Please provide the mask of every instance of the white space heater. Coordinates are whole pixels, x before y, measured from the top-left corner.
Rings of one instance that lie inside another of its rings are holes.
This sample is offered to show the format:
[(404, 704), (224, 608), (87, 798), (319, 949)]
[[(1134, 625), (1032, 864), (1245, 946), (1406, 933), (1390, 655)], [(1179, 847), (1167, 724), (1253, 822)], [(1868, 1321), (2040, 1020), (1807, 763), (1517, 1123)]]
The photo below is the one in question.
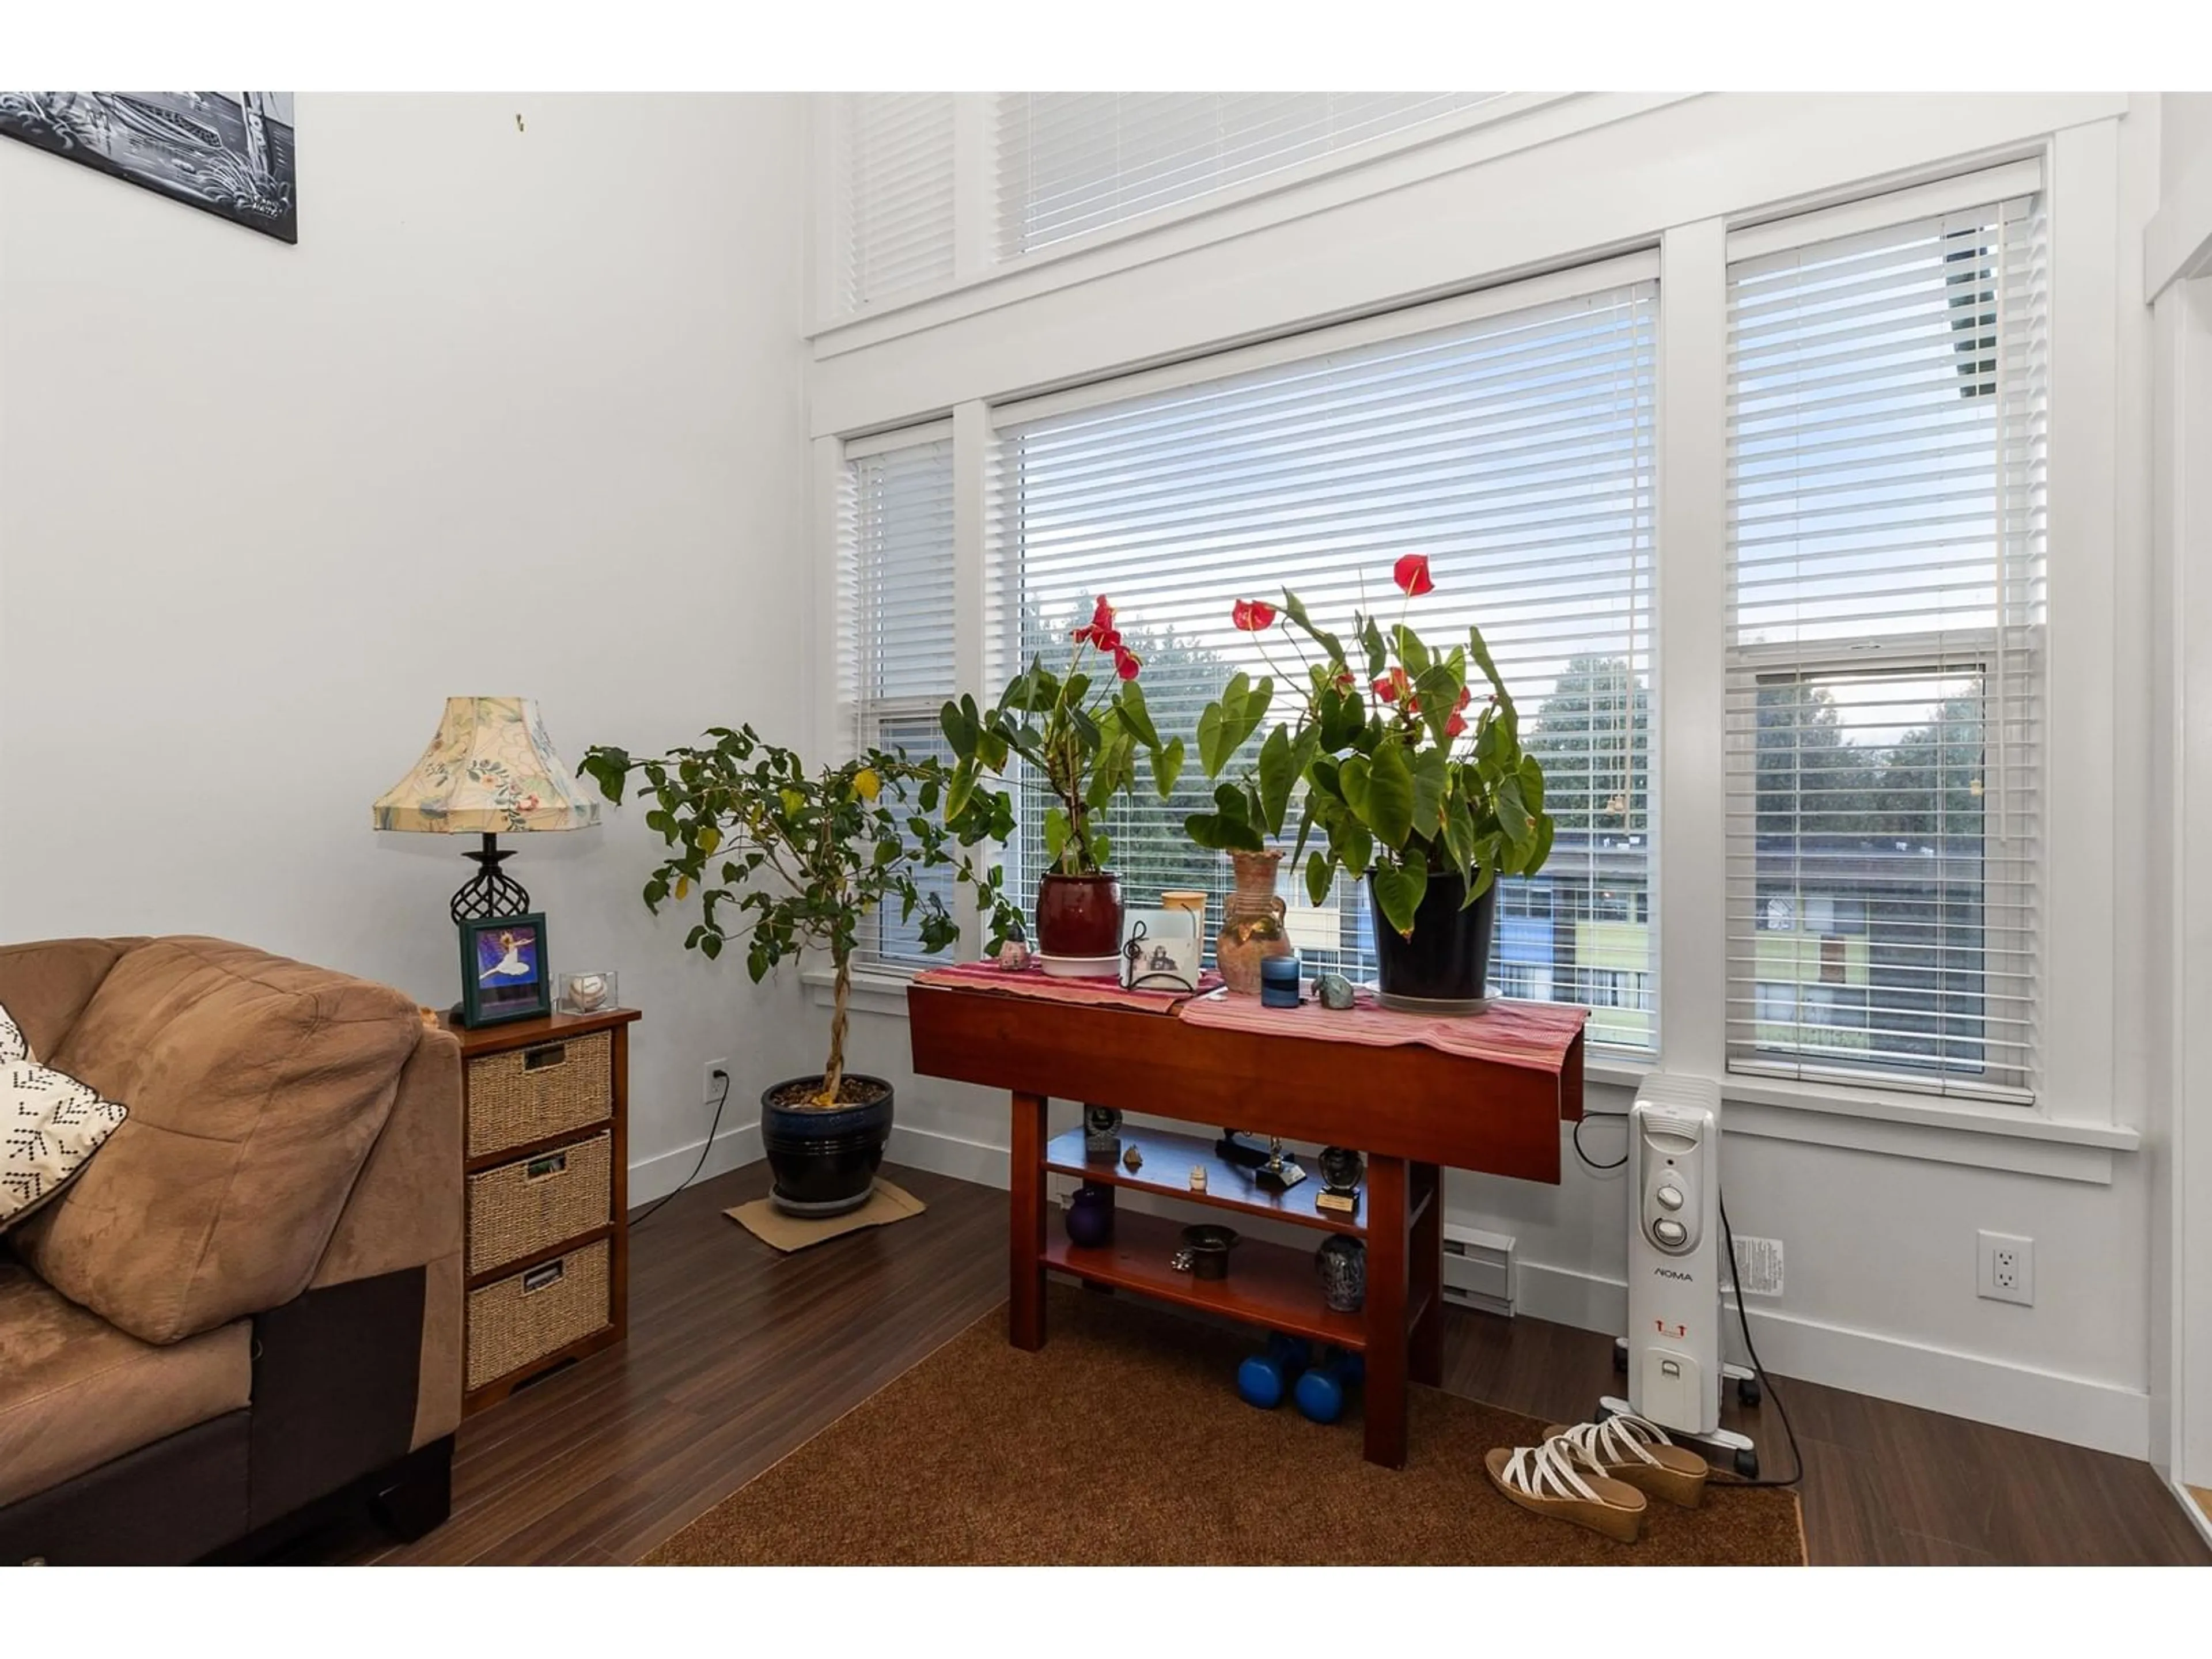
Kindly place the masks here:
[(1756, 1455), (1749, 1438), (1719, 1427), (1723, 1380), (1749, 1380), (1749, 1371), (1725, 1364), (1723, 1339), (1728, 1255), (1720, 1213), (1720, 1090), (1712, 1079), (1656, 1073), (1644, 1079), (1628, 1120), (1628, 1332), (1617, 1353), (1628, 1375), (1628, 1400), (1601, 1402), (1611, 1412), (1632, 1411), (1683, 1438), (1732, 1452), (1738, 1470), (1755, 1479)]

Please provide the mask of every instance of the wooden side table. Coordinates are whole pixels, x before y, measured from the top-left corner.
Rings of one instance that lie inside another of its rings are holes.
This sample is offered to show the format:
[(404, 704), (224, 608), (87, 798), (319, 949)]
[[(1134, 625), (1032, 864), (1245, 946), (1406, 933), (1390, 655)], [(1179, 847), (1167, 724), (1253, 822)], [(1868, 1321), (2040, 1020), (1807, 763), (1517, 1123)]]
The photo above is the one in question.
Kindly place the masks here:
[(627, 1322), (627, 1030), (640, 1012), (618, 1008), (589, 1015), (561, 1014), (473, 1029), (440, 1020), (462, 1043), (466, 1222), (464, 1413), (473, 1413), (547, 1373), (623, 1340)]

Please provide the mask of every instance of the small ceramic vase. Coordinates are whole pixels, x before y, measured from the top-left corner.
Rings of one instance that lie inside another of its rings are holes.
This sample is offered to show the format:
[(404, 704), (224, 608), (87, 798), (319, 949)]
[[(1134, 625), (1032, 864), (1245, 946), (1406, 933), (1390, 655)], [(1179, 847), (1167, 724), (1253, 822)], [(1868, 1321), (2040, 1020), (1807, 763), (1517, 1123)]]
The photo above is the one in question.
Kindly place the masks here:
[(1113, 1188), (1109, 1185), (1085, 1183), (1074, 1193), (1064, 1217), (1065, 1228), (1071, 1243), (1079, 1247), (1096, 1248), (1112, 1242), (1115, 1212)]
[(1233, 994), (1258, 995), (1261, 988), (1261, 963), (1267, 957), (1289, 956), (1295, 951), (1285, 927), (1286, 906), (1275, 891), (1276, 872), (1283, 854), (1272, 851), (1256, 854), (1240, 852), (1231, 854), (1236, 885), (1224, 904), (1224, 918), (1215, 945), (1216, 961), (1229, 991)]

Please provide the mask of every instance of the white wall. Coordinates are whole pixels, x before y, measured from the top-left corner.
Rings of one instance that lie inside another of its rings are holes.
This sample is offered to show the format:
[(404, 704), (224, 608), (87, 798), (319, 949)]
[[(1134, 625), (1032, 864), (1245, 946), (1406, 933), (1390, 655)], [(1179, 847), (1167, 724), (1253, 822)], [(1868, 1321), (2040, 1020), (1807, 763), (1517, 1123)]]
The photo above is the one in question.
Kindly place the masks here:
[[(1048, 267), (817, 332), (809, 403), (817, 437), (891, 425), (1447, 290), (1664, 240), (2015, 155), (2044, 154), (2054, 186), (2057, 304), (2052, 453), (2054, 659), (2067, 659), (2060, 750), (2087, 763), (2091, 780), (2053, 808), (2112, 854), (2108, 863), (2068, 861), (2051, 902), (2071, 918), (2047, 944), (2049, 1097), (2032, 1138), (1967, 1115), (1858, 1117), (1850, 1101), (1820, 1111), (1731, 1095), (1728, 1193), (1736, 1229), (1785, 1242), (1787, 1294), (1753, 1302), (1762, 1356), (1778, 1370), (2142, 1456), (2148, 1439), (2150, 1208), (2135, 1134), (2147, 1121), (2147, 891), (2124, 873), (2145, 868), (2142, 797), (2148, 688), (2148, 320), (2139, 301), (2143, 228), (2154, 204), (2157, 134), (2150, 100), (2110, 97), (1725, 96), (1592, 101), (1613, 118), (1572, 132), (1557, 108), (1530, 117), (1532, 143), (1477, 133), (1380, 162), (1358, 183), (1326, 181)], [(1610, 1330), (1623, 1320), (1624, 1206), (1617, 1179), (1584, 1173), (1569, 1154), (1559, 1188), (1456, 1175), (1447, 1190), (1452, 1219), (1517, 1237), (1523, 1310)], [(1003, 1182), (1006, 1122), (1003, 1102), (901, 1071), (906, 1036), (895, 1014), (861, 1017), (855, 1049), (902, 1085), (896, 1157)], [(2026, 1233), (2037, 1240), (2037, 1305), (2027, 1309), (1975, 1296), (1975, 1232)], [(1717, 991), (1668, 986), (1668, 1042), (1701, 1048)], [(1631, 1097), (1619, 1079), (1590, 1089), (1591, 1109), (1621, 1109)], [(1618, 1127), (1593, 1125), (1584, 1138), (1601, 1157), (1618, 1149)]]
[[(532, 695), (571, 763), (595, 740), (656, 747), (743, 717), (803, 739), (811, 587), (804, 548), (804, 100), (781, 97), (299, 96), (301, 242), (289, 247), (16, 143), (0, 144), (0, 939), (197, 930), (388, 981), (441, 1007), (458, 994), (447, 895), (467, 872), (461, 839), (372, 833), (368, 806), (422, 750), (447, 694)], [(762, 1084), (805, 1066), (795, 984), (754, 993), (741, 971), (684, 954), (679, 921), (651, 922), (636, 900), (653, 844), (632, 808), (593, 833), (514, 838), (516, 872), (545, 912), (556, 963), (614, 966), (645, 1018), (633, 1031), (632, 1152), (641, 1198), (681, 1177), (706, 1129), (698, 1068), (710, 1056), (736, 1062), (731, 1124), (751, 1122)]]

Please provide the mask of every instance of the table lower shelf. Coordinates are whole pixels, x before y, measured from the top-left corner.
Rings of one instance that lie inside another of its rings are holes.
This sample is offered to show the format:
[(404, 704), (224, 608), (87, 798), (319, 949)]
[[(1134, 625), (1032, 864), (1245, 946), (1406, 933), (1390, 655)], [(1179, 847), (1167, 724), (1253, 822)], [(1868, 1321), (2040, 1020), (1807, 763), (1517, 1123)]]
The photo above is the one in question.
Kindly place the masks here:
[(1095, 1248), (1076, 1247), (1056, 1226), (1043, 1252), (1046, 1267), (1195, 1309), (1208, 1310), (1264, 1329), (1304, 1336), (1350, 1350), (1365, 1349), (1364, 1316), (1330, 1310), (1322, 1297), (1311, 1253), (1247, 1237), (1231, 1251), (1226, 1279), (1209, 1281), (1172, 1267), (1170, 1259), (1182, 1245), (1182, 1223), (1124, 1209), (1117, 1212), (1112, 1243)]

